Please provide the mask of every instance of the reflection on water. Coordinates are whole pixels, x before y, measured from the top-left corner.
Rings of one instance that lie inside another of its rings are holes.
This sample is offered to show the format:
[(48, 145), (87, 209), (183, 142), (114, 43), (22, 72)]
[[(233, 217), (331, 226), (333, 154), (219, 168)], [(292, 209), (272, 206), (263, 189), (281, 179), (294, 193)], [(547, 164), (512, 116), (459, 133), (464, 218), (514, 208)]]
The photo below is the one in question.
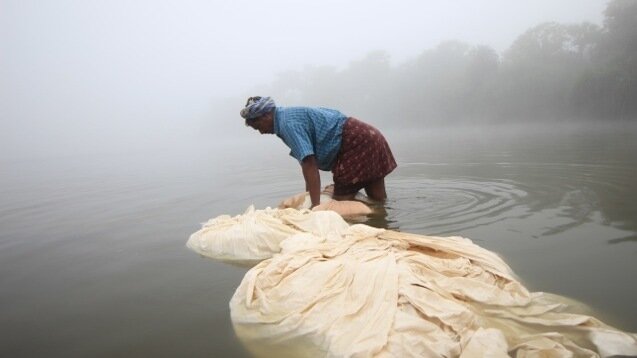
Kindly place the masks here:
[[(244, 352), (233, 336), (227, 302), (246, 271), (197, 257), (183, 247), (186, 239), (205, 220), (215, 215), (240, 213), (253, 202), (257, 207), (272, 206), (303, 188), (301, 172), (280, 142), (257, 137), (253, 140), (265, 150), (247, 157), (233, 147), (202, 143), (192, 147), (174, 148), (159, 155), (132, 155), (124, 157), (64, 158), (3, 163), (7, 169), (0, 178), (0, 271), (2, 322), (11, 329), (0, 340), (2, 356), (31, 356), (196, 355), (239, 356)], [(400, 166), (387, 180), (389, 200), (364, 221), (370, 225), (423, 234), (464, 236), (493, 251), (500, 253), (531, 289), (567, 295), (592, 305), (602, 318), (626, 330), (637, 331), (637, 288), (632, 283), (637, 272), (637, 187), (637, 131), (634, 127), (586, 129), (563, 126), (548, 131), (532, 128), (441, 130), (386, 132)], [(323, 184), (329, 183), (329, 175), (323, 175)]]

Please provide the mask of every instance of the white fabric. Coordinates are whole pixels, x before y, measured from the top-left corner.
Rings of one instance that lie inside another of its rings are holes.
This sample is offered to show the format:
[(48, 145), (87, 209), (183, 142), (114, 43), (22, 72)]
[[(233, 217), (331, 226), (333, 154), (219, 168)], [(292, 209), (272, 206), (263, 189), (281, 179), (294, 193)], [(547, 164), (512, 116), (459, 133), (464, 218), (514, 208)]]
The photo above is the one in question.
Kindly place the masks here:
[[(292, 235), (303, 232), (287, 224), (280, 218), (290, 211), (273, 209), (255, 210), (252, 206), (242, 215), (238, 215), (233, 217), (226, 215), (219, 216), (204, 223), (202, 229), (192, 234), (187, 242), (187, 247), (203, 256), (226, 262), (242, 265), (252, 266), (280, 251), (279, 243)], [(289, 209), (293, 215), (302, 213), (296, 210)]]
[(336, 213), (332, 211), (318, 211), (310, 216), (308, 210), (282, 209), (270, 209), (256, 210), (251, 206), (241, 215), (234, 216), (222, 215), (205, 222), (201, 229), (191, 235), (186, 246), (200, 255), (221, 261), (238, 265), (251, 267), (281, 251), (280, 245), (283, 240), (293, 235), (308, 232), (317, 235), (313, 240), (331, 235), (339, 235), (349, 229), (349, 225)]
[[(519, 357), (609, 356), (616, 354), (637, 354), (637, 341), (635, 335), (625, 333), (608, 326), (593, 317), (569, 312), (569, 301), (553, 295), (529, 292), (515, 277), (509, 266), (495, 254), (459, 237), (431, 237), (377, 229), (358, 224), (336, 236), (309, 234), (304, 245), (289, 245), (295, 236), (283, 241), (281, 253), (259, 264), (248, 272), (229, 304), (235, 331), (253, 353), (269, 357), (273, 352), (266, 348), (276, 342), (277, 355), (285, 353), (291, 356), (378, 357), (476, 357), (513, 355)], [(320, 228), (311, 228), (312, 224), (324, 225), (325, 216), (319, 220), (303, 220), (305, 232), (320, 232)], [(306, 213), (311, 217), (318, 213)]]
[[(373, 212), (371, 208), (363, 202), (368, 200), (365, 196), (359, 193), (356, 197), (357, 200), (333, 200), (329, 192), (325, 191), (320, 195), (320, 204), (311, 210), (316, 211), (333, 211), (344, 217), (349, 218), (363, 216), (370, 214)], [(277, 206), (281, 209), (289, 208), (298, 209), (309, 209), (311, 206), (311, 200), (308, 192), (295, 195), (284, 200)]]
[[(308, 192), (303, 192), (290, 197), (283, 200), (278, 206), (279, 209), (292, 208), (300, 210), (303, 209), (311, 209), (311, 199)], [(321, 203), (331, 201), (333, 200), (330, 195), (326, 193), (321, 193), (320, 198)]]
[[(504, 357), (606, 357), (614, 355), (637, 355), (637, 336), (611, 327), (580, 311), (579, 306), (566, 298), (540, 292), (530, 293), (517, 279), (506, 263), (495, 254), (462, 237), (433, 237), (373, 228), (362, 224), (348, 225), (336, 213), (268, 209), (261, 211), (250, 210), (243, 216), (259, 216), (259, 221), (235, 216), (235, 225), (260, 225), (252, 231), (243, 228), (242, 246), (253, 237), (261, 241), (271, 232), (277, 235), (276, 245), (255, 245), (250, 256), (269, 257), (248, 271), (230, 302), (231, 315), (236, 334), (256, 356), (299, 357)], [(216, 223), (227, 224), (229, 217), (206, 224), (211, 231)], [(236, 249), (227, 243), (221, 248), (231, 248)]]

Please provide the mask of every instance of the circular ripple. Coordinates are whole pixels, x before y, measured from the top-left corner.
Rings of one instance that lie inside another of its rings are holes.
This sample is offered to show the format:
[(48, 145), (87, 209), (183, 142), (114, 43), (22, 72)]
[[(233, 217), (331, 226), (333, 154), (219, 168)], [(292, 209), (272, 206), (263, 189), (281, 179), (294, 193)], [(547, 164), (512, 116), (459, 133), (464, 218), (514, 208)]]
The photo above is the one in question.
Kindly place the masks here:
[(505, 181), (493, 181), (465, 178), (443, 179), (423, 179), (403, 178), (392, 181), (392, 196), (386, 205), (389, 220), (394, 223), (402, 230), (416, 232), (425, 232), (432, 234), (453, 233), (469, 227), (491, 223), (503, 219), (520, 200), (529, 194), (525, 191), (520, 189), (513, 183)]
[[(634, 167), (617, 165), (587, 165), (556, 163), (503, 163), (481, 164), (469, 163), (444, 166), (424, 163), (411, 163), (388, 181), (390, 199), (386, 202), (384, 222), (371, 220), (369, 224), (407, 231), (429, 234), (457, 234), (464, 230), (512, 218), (523, 218), (539, 213), (556, 216), (556, 225), (533, 228), (534, 237), (554, 234), (573, 228), (591, 220), (594, 213), (602, 213), (603, 219), (620, 225), (631, 222), (629, 217), (635, 210), (635, 205), (616, 205), (621, 202), (634, 203), (635, 193), (627, 188), (632, 186), (632, 181), (637, 175)], [(424, 177), (422, 173), (427, 173), (432, 177)]]

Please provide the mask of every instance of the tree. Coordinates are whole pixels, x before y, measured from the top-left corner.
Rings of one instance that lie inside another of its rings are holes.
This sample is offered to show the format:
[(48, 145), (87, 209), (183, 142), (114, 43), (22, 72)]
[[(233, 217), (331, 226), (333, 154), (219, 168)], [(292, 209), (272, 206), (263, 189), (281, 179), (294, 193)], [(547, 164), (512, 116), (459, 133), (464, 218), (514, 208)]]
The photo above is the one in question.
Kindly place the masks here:
[(498, 84), (499, 97), (503, 100), (498, 105), (502, 115), (530, 118), (543, 117), (564, 117), (572, 114), (571, 100), (576, 80), (583, 75), (591, 65), (591, 54), (596, 47), (599, 29), (596, 25), (587, 23), (572, 25), (565, 25), (551, 22), (539, 25), (527, 31), (517, 39), (503, 57), (502, 75)]
[(633, 0), (612, 0), (604, 12), (604, 26), (598, 38), (598, 45), (594, 55), (595, 66), (585, 74), (578, 79), (573, 96), (573, 103), (579, 115), (607, 119), (637, 119), (637, 2)]

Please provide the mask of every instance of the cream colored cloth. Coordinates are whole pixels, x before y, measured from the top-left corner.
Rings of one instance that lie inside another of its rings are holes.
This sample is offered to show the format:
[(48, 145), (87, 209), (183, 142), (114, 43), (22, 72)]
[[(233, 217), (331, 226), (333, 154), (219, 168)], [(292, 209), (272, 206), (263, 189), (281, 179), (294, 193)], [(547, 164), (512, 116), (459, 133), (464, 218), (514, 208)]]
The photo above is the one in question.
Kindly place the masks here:
[[(363, 202), (367, 198), (362, 195), (357, 195), (357, 200), (333, 200), (329, 192), (324, 190), (320, 197), (320, 201), (321, 203), (311, 210), (316, 211), (324, 211), (326, 210), (333, 211), (344, 217), (348, 218), (367, 215), (372, 213), (372, 209)], [(302, 209), (309, 209), (311, 206), (311, 200), (308, 192), (295, 195), (284, 200), (277, 206), (281, 209), (287, 208)]]
[(433, 237), (382, 230), (359, 224), (349, 226), (338, 216), (323, 212), (288, 213), (279, 217), (299, 232), (279, 242), (282, 251), (248, 271), (230, 302), (231, 314), (236, 334), (256, 356), (318, 357), (490, 357), (590, 357), (637, 354), (637, 336), (613, 328), (592, 317), (579, 312), (571, 300), (544, 293), (530, 293), (517, 279), (508, 265), (495, 254), (459, 237)]
[(337, 213), (330, 211), (318, 211), (311, 215), (309, 210), (281, 209), (269, 209), (257, 210), (251, 205), (243, 214), (234, 216), (224, 215), (214, 218), (203, 224), (201, 229), (191, 235), (186, 244), (188, 248), (203, 256), (217, 260), (238, 265), (251, 267), (281, 251), (280, 242), (293, 235), (309, 232), (322, 237), (335, 233), (339, 234), (345, 231), (349, 226)]
[[(308, 193), (300, 193), (281, 202), (278, 209), (267, 208), (262, 210), (256, 210), (252, 205), (243, 214), (232, 217), (228, 215), (221, 215), (203, 224), (201, 229), (191, 235), (187, 243), (187, 247), (203, 256), (229, 263), (250, 267), (280, 251), (280, 242), (291, 235), (302, 232), (293, 226), (294, 222), (300, 223), (299, 218), (306, 220), (314, 220), (322, 215), (305, 216), (311, 203)], [(329, 211), (345, 217), (351, 218), (372, 213), (371, 209), (363, 203), (358, 201), (336, 201), (326, 194), (321, 195), (321, 205), (315, 207), (313, 211)], [(330, 225), (337, 222), (347, 226), (342, 220), (334, 220), (326, 219), (322, 223), (311, 226), (322, 230), (331, 229)]]
[(637, 355), (637, 336), (608, 326), (585, 312), (583, 305), (563, 297), (540, 292), (530, 293), (499, 256), (460, 237), (433, 237), (379, 229), (360, 224), (349, 225), (336, 212), (283, 209), (256, 210), (251, 207), (242, 215), (231, 217), (226, 215), (210, 220), (188, 240), (188, 247), (205, 256), (233, 263), (258, 264), (248, 271), (230, 302), (231, 315), (236, 334), (254, 355), (266, 357), (505, 357), (607, 357), (615, 355)]
[(225, 262), (248, 266), (252, 266), (259, 262), (272, 256), (280, 251), (280, 242), (292, 235), (302, 232), (284, 223), (281, 217), (289, 213), (297, 215), (303, 213), (293, 209), (281, 210), (274, 209), (256, 210), (251, 206), (244, 214), (235, 216), (224, 215), (214, 218), (203, 224), (202, 228), (190, 236), (186, 246), (200, 255)]

